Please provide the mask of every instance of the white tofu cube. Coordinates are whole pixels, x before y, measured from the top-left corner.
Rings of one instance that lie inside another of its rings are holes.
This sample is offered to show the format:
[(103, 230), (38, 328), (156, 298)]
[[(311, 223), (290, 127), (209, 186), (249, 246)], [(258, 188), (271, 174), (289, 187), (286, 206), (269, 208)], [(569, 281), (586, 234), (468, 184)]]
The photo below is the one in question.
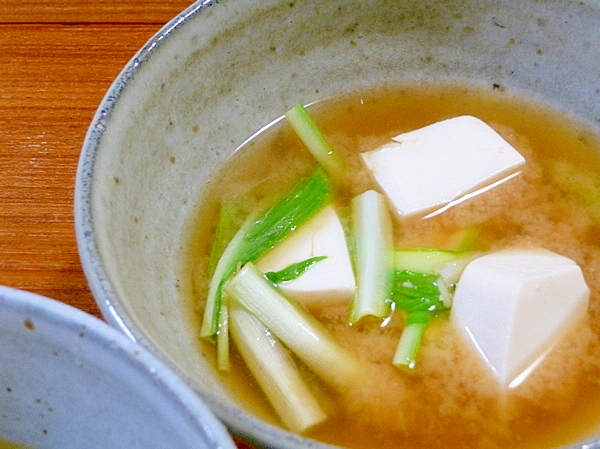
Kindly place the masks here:
[(461, 201), (507, 179), (516, 174), (518, 168), (525, 163), (524, 157), (489, 126), (477, 118), (470, 116), (462, 116), (446, 120), (394, 137), (391, 142), (373, 151), (360, 153), (363, 161), (380, 187), (401, 216), (432, 213)]
[(589, 298), (589, 290), (580, 268), (573, 260), (543, 249), (533, 250), (505, 250), (480, 257), (468, 264), (457, 285), (451, 312), (451, 320), (462, 329), (493, 372), (501, 385), (513, 387), (519, 384), (536, 365), (567, 328), (585, 313)]
[(356, 284), (344, 229), (333, 207), (327, 206), (273, 249), (257, 261), (256, 265), (262, 272), (279, 271), (294, 263), (300, 262), (316, 256), (326, 256), (326, 258), (318, 262), (297, 279), (284, 283), (279, 286), (284, 295), (299, 302), (308, 303), (324, 300), (331, 303), (349, 302), (354, 295)]

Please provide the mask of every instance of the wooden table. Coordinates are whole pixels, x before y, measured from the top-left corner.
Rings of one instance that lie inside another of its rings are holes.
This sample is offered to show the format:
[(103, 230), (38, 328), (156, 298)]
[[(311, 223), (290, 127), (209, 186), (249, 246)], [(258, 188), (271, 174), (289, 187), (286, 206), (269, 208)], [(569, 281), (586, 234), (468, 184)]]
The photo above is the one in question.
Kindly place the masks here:
[(0, 0), (0, 284), (27, 290), (62, 301), (97, 316), (101, 316), (89, 289), (80, 264), (74, 231), (73, 202), (75, 175), (82, 143), (96, 108), (112, 82), (135, 52), (170, 19), (191, 4), (190, 0), (22, 0)]

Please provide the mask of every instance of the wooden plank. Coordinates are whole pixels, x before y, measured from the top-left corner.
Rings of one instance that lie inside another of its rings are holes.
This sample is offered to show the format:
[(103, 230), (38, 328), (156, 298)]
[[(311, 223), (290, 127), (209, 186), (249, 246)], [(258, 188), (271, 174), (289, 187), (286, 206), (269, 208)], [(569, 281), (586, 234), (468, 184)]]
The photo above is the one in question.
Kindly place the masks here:
[(194, 2), (190, 0), (172, 0), (166, 1), (154, 0), (146, 1), (124, 0), (84, 0), (80, 1), (64, 0), (52, 0), (41, 2), (37, 0), (1, 0), (0, 5), (0, 23), (79, 23), (83, 24), (90, 23), (166, 23)]
[(74, 232), (73, 201), (75, 173), (84, 136), (97, 106), (111, 83), (134, 53), (159, 29), (161, 25), (115, 25), (3, 24), (0, 30), (0, 111), (0, 284), (28, 290), (63, 301), (97, 315), (99, 311), (90, 293), (79, 262)]

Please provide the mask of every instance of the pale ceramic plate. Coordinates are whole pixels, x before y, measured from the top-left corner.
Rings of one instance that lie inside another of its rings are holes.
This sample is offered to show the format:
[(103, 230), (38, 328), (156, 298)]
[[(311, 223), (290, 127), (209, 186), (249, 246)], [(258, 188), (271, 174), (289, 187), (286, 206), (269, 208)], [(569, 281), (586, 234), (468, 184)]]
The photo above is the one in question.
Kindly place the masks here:
[(160, 361), (146, 350), (103, 321), (63, 303), (27, 292), (0, 286), (0, 438), (37, 448), (124, 448), (234, 449), (235, 445), (223, 425), (193, 391)]
[(118, 77), (101, 104), (86, 137), (77, 176), (75, 214), (80, 255), (94, 295), (106, 319), (163, 359), (203, 396), (219, 417), (236, 433), (270, 447), (297, 448), (320, 446), (258, 419), (243, 411), (223, 388), (199, 350), (197, 330), (186, 305), (187, 286), (182, 282), (181, 257), (185, 229), (206, 181), (224, 159), (248, 137), (298, 102), (309, 103), (340, 92), (407, 80), (434, 80), (454, 78), (524, 93), (550, 103), (593, 124), (600, 122), (600, 12), (597, 3), (560, 0), (551, 2), (502, 0), (498, 1), (347, 0), (343, 2), (297, 2), (269, 0), (198, 2), (172, 21), (144, 46)]

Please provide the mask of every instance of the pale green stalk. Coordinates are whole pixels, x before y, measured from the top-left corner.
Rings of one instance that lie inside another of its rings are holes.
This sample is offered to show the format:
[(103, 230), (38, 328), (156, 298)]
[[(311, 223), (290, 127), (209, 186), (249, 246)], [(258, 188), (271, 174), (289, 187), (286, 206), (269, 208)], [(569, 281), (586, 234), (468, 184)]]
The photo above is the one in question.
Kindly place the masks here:
[(224, 250), (216, 266), (210, 282), (200, 333), (202, 337), (213, 337), (219, 332), (219, 317), (221, 308), (222, 290), (225, 283), (239, 269), (240, 265), (250, 261), (255, 261), (275, 245), (293, 232), (296, 228), (309, 219), (327, 203), (329, 192), (329, 181), (322, 169), (317, 169), (311, 176), (303, 180), (290, 192), (261, 215), (255, 214), (253, 218), (249, 218), (237, 232)]
[(342, 180), (345, 175), (346, 168), (344, 160), (334, 149), (320, 130), (314, 120), (305, 108), (300, 103), (284, 114), (288, 122), (311, 153), (332, 179), (337, 180)]
[(366, 316), (374, 316), (378, 318), (384, 318), (390, 315), (390, 293), (393, 277), (393, 248), (392, 221), (383, 196), (376, 191), (370, 190), (352, 199), (352, 233), (354, 245), (354, 254), (357, 288), (351, 308), (349, 320), (351, 324), (357, 323), (360, 319)]
[(434, 274), (436, 267), (454, 260), (465, 257), (464, 253), (449, 250), (428, 248), (418, 248), (414, 249), (403, 249), (394, 251), (394, 262), (395, 268), (419, 273)]
[(428, 325), (429, 319), (427, 312), (416, 312), (409, 315), (396, 350), (392, 363), (397, 367), (410, 372), (414, 371), (417, 365), (417, 359), (423, 336)]
[(219, 316), (219, 330), (217, 334), (217, 368), (221, 371), (229, 371), (230, 367), (229, 346), (229, 303), (224, 296), (221, 306)]
[(230, 327), (233, 340), (244, 361), (263, 391), (276, 412), (286, 427), (293, 432), (303, 433), (328, 418), (305, 382), (292, 359), (279, 341), (259, 319), (232, 300), (230, 307)]
[(356, 361), (330, 334), (318, 321), (303, 309), (290, 302), (277, 291), (266, 277), (251, 263), (247, 263), (231, 280), (225, 288), (226, 293), (253, 314), (301, 360), (319, 376), (332, 385), (346, 386), (357, 378), (359, 371), (359, 366)]

